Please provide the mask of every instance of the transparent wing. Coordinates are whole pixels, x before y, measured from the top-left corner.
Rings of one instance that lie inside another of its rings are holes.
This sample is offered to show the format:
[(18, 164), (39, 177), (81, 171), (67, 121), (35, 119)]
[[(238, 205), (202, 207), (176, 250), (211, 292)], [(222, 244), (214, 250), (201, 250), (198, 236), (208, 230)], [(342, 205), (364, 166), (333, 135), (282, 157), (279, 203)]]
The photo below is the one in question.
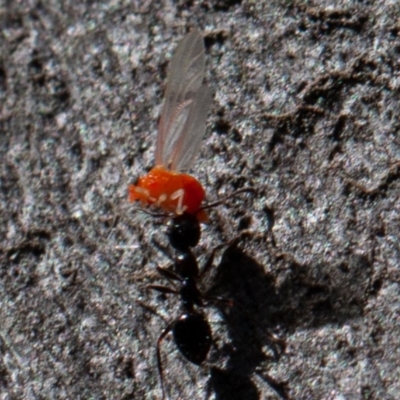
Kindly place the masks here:
[(205, 124), (208, 110), (211, 100), (211, 93), (208, 87), (202, 84), (204, 76), (205, 52), (202, 36), (198, 30), (193, 30), (180, 43), (170, 63), (168, 74), (165, 99), (160, 119), (156, 147), (156, 164), (175, 170), (182, 170), (189, 167), (196, 155), (205, 131)]

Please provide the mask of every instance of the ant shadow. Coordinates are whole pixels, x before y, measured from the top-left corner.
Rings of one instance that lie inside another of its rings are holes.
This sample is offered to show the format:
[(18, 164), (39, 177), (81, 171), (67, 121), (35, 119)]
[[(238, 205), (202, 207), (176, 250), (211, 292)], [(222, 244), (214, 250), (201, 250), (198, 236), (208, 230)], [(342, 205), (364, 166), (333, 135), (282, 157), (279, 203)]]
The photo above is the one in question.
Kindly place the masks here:
[[(285, 351), (283, 344), (274, 343), (268, 333), (279, 327), (279, 331), (293, 332), (300, 327), (311, 328), (334, 323), (341, 324), (349, 319), (359, 317), (366, 302), (366, 295), (369, 278), (372, 274), (372, 268), (365, 268), (369, 261), (361, 257), (352, 257), (346, 267), (342, 264), (330, 269), (329, 276), (324, 266), (301, 266), (290, 260), (283, 261), (286, 265), (283, 278), (278, 285), (276, 275), (265, 273), (264, 267), (234, 244), (224, 251), (220, 264), (216, 266), (216, 272), (213, 285), (209, 291), (233, 301), (233, 306), (229, 308), (221, 307), (231, 344), (222, 350), (227, 354), (227, 361), (224, 368), (212, 367), (208, 384), (207, 399), (212, 392), (216, 400), (260, 400), (262, 395), (254, 381), (256, 375), (268, 386), (277, 399), (291, 400), (289, 382), (285, 381), (279, 382), (264, 372), (267, 361), (278, 362), (281, 355)], [(268, 348), (272, 349), (272, 354), (265, 354)]]
[[(233, 304), (229, 309), (225, 307), (221, 308), (227, 328), (230, 341), (229, 347), (224, 347), (222, 351), (227, 354), (227, 361), (224, 369), (212, 367), (209, 382), (209, 392), (213, 393), (217, 400), (234, 399), (260, 400), (260, 393), (252, 378), (262, 364), (270, 359), (276, 362), (284, 348), (278, 349), (275, 343), (271, 342), (268, 332), (273, 326), (269, 319), (278, 300), (275, 291), (273, 275), (266, 274), (262, 266), (235, 245), (231, 245), (225, 250), (220, 263), (216, 268), (216, 274), (209, 292), (231, 300)], [(287, 382), (277, 382), (268, 375), (259, 375), (281, 399), (288, 399)], [(265, 355), (265, 344), (273, 350), (273, 355)]]

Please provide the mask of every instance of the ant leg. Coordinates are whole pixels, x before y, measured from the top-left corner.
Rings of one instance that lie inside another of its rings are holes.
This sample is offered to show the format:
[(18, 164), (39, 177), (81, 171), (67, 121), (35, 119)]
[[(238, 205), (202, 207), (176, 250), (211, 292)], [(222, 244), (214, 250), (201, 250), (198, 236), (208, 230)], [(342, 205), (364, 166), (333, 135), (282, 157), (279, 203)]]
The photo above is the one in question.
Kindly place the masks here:
[(168, 320), (157, 312), (158, 311), (149, 305), (141, 301), (136, 299), (135, 302), (137, 304), (145, 310), (147, 311), (151, 314), (156, 316), (161, 319), (167, 324), (168, 322)]
[(217, 249), (213, 249), (211, 253), (207, 259), (207, 260), (204, 266), (201, 271), (200, 276), (200, 277), (205, 276), (211, 267), (212, 267), (215, 255)]
[(206, 275), (209, 269), (213, 266), (213, 262), (215, 257), (216, 252), (225, 246), (226, 245), (222, 244), (218, 246), (217, 246), (213, 249), (206, 262), (204, 266), (201, 271), (200, 276), (201, 277)]
[(212, 267), (216, 252), (225, 247), (229, 248), (229, 247), (233, 246), (233, 247), (237, 245), (240, 241), (242, 239), (241, 234), (228, 242), (228, 244), (221, 244), (215, 247), (214, 248), (208, 258), (204, 266), (201, 271), (200, 276), (201, 277), (206, 275), (208, 270)]
[(161, 384), (162, 394), (162, 400), (166, 399), (165, 398), (165, 394), (164, 379), (162, 364), (160, 346), (162, 341), (165, 337), (172, 329), (175, 321), (173, 321), (167, 326), (161, 334), (158, 340), (157, 341), (157, 364), (159, 376)]
[(152, 244), (166, 256), (172, 262), (174, 262), (174, 257), (171, 252), (169, 248), (168, 248), (157, 240), (158, 239), (152, 238)]
[(139, 212), (150, 216), (154, 218), (165, 218), (169, 216), (167, 213), (157, 213), (153, 212), (140, 208), (134, 208), (130, 209), (130, 212)]
[(148, 285), (146, 289), (154, 290), (165, 294), (179, 294), (179, 292), (174, 289), (169, 288), (169, 287), (158, 285)]
[(182, 279), (176, 274), (168, 269), (157, 266), (156, 269), (159, 274), (165, 278), (170, 281), (182, 281)]

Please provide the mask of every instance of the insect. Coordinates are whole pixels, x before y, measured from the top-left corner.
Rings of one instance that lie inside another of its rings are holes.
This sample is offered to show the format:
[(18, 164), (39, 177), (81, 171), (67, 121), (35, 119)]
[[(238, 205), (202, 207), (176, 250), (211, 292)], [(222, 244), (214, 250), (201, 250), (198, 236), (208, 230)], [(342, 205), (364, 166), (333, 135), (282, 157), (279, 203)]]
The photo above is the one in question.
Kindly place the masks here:
[[(166, 399), (166, 391), (164, 381), (164, 372), (161, 354), (161, 346), (163, 341), (170, 332), (172, 332), (174, 342), (181, 354), (190, 362), (198, 366), (205, 362), (213, 342), (211, 328), (206, 315), (200, 310), (211, 303), (218, 303), (225, 306), (238, 308), (239, 312), (251, 319), (244, 307), (238, 302), (228, 298), (211, 296), (200, 290), (198, 285), (212, 268), (216, 252), (223, 247), (237, 246), (240, 236), (225, 244), (217, 246), (211, 252), (202, 268), (200, 268), (192, 249), (199, 244), (201, 233), (200, 222), (196, 215), (185, 212), (171, 218), (168, 224), (167, 233), (169, 244), (173, 247), (177, 254), (171, 266), (165, 268), (157, 266), (157, 272), (173, 286), (150, 285), (146, 288), (166, 294), (172, 294), (180, 297), (181, 310), (178, 316), (171, 321), (164, 329), (158, 338), (156, 347), (158, 372), (161, 384), (162, 394), (162, 399)], [(264, 331), (263, 327), (259, 327), (260, 331), (267, 337), (272, 344), (276, 344), (283, 348), (283, 341)], [(266, 380), (275, 391), (280, 395), (279, 386), (274, 379), (265, 374)], [(259, 321), (255, 320), (251, 324), (257, 327)], [(278, 353), (273, 349), (276, 357)]]
[(194, 30), (185, 36), (178, 46), (169, 66), (164, 103), (159, 122), (155, 156), (155, 167), (146, 175), (138, 179), (136, 183), (129, 186), (129, 202), (140, 201), (143, 206), (157, 206), (167, 213), (178, 215), (185, 213), (196, 215), (199, 220), (204, 222), (207, 218), (205, 211), (200, 208), (205, 196), (205, 191), (200, 182), (192, 176), (181, 172), (189, 168), (196, 156), (205, 132), (205, 124), (208, 111), (211, 101), (211, 90), (203, 83), (205, 62), (205, 50), (202, 36), (198, 30)]
[(165, 399), (165, 391), (163, 369), (161, 357), (161, 344), (164, 338), (172, 331), (174, 342), (183, 356), (189, 361), (197, 365), (203, 364), (208, 354), (212, 343), (211, 329), (206, 316), (195, 308), (204, 306), (203, 299), (216, 300), (207, 297), (201, 293), (197, 285), (198, 280), (211, 268), (217, 248), (213, 250), (201, 272), (191, 248), (197, 245), (200, 239), (200, 223), (195, 215), (186, 212), (172, 218), (169, 223), (167, 234), (170, 244), (179, 253), (173, 264), (173, 270), (161, 267), (157, 267), (158, 272), (171, 283), (178, 283), (179, 287), (174, 287), (151, 285), (147, 288), (166, 294), (174, 294), (180, 296), (182, 310), (181, 315), (172, 321), (162, 332), (157, 342), (157, 363), (162, 389), (162, 399)]

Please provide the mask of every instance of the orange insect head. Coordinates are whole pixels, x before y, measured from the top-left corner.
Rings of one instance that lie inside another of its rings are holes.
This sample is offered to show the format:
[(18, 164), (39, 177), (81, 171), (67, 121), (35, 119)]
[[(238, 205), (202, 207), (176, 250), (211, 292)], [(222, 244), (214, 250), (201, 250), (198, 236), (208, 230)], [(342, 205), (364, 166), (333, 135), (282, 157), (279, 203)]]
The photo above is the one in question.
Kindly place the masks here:
[(129, 185), (129, 201), (141, 201), (142, 206), (155, 205), (167, 212), (178, 214), (185, 212), (196, 214), (199, 220), (203, 222), (207, 220), (206, 212), (200, 209), (202, 203), (205, 197), (205, 192), (199, 181), (190, 175), (176, 172), (168, 170), (161, 166), (156, 166), (145, 176), (139, 179), (136, 185)]

